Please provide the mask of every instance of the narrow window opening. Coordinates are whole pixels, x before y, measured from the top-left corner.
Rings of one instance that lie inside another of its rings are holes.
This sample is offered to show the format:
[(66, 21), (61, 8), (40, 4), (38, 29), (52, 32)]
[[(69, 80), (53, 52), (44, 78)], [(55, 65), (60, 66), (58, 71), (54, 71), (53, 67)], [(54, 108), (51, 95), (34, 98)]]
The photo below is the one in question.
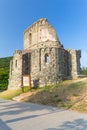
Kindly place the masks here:
[(49, 55), (47, 53), (45, 56), (45, 63), (49, 63)]
[(17, 67), (17, 59), (15, 62), (15, 67)]
[(29, 42), (31, 45), (32, 39), (32, 34), (30, 32), (29, 37)]
[(11, 74), (12, 76), (13, 66), (13, 60), (11, 63)]

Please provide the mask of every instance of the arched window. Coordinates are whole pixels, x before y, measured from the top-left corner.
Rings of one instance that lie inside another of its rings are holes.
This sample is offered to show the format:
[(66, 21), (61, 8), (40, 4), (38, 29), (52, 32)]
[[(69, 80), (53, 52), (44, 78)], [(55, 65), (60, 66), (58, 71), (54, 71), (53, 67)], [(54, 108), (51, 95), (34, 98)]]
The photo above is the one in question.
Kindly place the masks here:
[(49, 63), (49, 55), (47, 54), (45, 54), (45, 63)]

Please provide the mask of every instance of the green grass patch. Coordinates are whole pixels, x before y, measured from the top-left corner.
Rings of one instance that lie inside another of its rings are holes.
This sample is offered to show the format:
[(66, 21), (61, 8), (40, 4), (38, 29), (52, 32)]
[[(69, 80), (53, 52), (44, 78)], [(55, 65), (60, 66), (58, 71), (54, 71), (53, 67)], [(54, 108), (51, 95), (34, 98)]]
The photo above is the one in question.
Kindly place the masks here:
[(20, 89), (16, 90), (7, 90), (0, 93), (0, 98), (7, 99), (8, 100), (12, 100), (12, 98), (21, 94), (22, 92), (22, 90)]
[[(1, 92), (0, 93), (0, 98), (7, 99), (7, 100), (11, 100), (15, 97), (23, 93), (21, 88), (17, 90), (8, 90)], [(29, 91), (29, 87), (25, 87), (24, 89), (24, 93), (28, 92)]]

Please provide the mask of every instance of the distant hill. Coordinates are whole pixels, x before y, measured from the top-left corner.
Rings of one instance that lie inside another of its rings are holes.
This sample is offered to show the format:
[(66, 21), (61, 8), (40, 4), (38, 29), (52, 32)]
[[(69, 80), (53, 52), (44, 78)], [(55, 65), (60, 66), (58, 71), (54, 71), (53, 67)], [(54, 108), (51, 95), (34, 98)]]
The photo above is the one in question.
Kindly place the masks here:
[(12, 57), (6, 57), (4, 58), (0, 58), (0, 68), (5, 68), (9, 69), (10, 65), (10, 59), (11, 61)]
[(12, 57), (6, 57), (4, 58), (0, 58), (0, 90), (2, 90), (7, 89), (8, 83), (9, 74), (10, 64), (10, 59), (11, 61)]

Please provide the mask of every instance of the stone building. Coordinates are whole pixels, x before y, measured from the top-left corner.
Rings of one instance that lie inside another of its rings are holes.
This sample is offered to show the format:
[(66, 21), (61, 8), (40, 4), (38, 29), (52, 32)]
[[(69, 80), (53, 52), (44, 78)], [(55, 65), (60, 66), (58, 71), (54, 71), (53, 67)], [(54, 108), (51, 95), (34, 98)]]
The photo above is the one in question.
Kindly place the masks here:
[(30, 82), (31, 80), (32, 87), (43, 86), (49, 84), (53, 84), (59, 82), (59, 80), (69, 79), (76, 78), (80, 75), (81, 70), (80, 67), (80, 63), (81, 51), (79, 50), (66, 50), (61, 43), (58, 38), (56, 32), (52, 26), (48, 23), (47, 19), (43, 18), (41, 19), (40, 19), (34, 23), (24, 31), (24, 49), (22, 50), (16, 50), (14, 53), (12, 61), (10, 63), (10, 67), (9, 82), (8, 89), (17, 89), (22, 86), (22, 84), (23, 78), (22, 80), (23, 75), (29, 75), (31, 78)]

